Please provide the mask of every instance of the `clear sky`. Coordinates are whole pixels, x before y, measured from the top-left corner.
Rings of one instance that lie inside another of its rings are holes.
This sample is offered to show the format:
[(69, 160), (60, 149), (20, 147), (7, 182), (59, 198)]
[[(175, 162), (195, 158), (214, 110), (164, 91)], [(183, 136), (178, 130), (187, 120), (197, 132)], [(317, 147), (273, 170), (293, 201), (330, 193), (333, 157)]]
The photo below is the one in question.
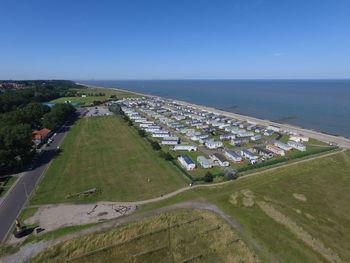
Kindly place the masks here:
[(233, 78), (350, 78), (350, 0), (156, 0), (21, 0), (0, 0), (0, 30), (1, 34), (0, 47), (0, 79), (46, 79), (50, 78), (71, 79), (144, 79)]

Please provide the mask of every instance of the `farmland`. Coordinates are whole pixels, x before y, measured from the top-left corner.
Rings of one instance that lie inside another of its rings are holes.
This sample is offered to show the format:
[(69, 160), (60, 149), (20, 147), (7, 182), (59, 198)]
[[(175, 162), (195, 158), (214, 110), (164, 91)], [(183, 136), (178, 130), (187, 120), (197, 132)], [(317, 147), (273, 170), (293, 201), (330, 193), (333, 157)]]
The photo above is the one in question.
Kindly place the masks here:
[[(115, 201), (125, 201), (140, 200), (158, 196), (175, 190), (186, 184), (186, 180), (176, 167), (158, 156), (157, 152), (153, 151), (149, 144), (137, 134), (136, 130), (129, 126), (118, 116), (105, 116), (103, 117), (91, 117), (80, 119), (66, 137), (61, 147), (61, 153), (53, 160), (31, 202), (36, 204), (41, 203), (54, 203), (61, 202), (106, 200)], [(78, 197), (68, 198), (69, 194), (74, 194), (97, 187), (102, 192), (88, 197)]]

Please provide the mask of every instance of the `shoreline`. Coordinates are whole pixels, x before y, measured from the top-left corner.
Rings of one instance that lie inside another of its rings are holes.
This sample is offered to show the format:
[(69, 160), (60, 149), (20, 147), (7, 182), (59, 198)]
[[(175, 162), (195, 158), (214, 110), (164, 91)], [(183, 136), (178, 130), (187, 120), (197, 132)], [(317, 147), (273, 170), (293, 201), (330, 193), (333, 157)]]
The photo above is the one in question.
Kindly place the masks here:
[[(190, 106), (195, 108), (218, 113), (218, 114), (232, 118), (239, 119), (256, 122), (256, 124), (265, 125), (263, 126), (273, 125), (281, 127), (283, 129), (294, 131), (308, 137), (313, 138), (326, 143), (333, 142), (337, 143), (339, 147), (350, 149), (350, 139), (343, 136), (334, 135), (319, 131), (288, 124), (284, 124), (265, 119), (258, 118), (241, 114), (226, 111), (209, 106), (195, 104), (180, 100), (169, 98), (165, 98), (173, 101), (183, 105)], [(132, 91), (126, 89), (95, 86), (85, 84), (76, 82), (76, 84), (88, 87), (106, 89), (106, 88), (120, 91), (129, 92), (137, 95), (146, 96), (150, 96), (164, 98), (156, 95)]]

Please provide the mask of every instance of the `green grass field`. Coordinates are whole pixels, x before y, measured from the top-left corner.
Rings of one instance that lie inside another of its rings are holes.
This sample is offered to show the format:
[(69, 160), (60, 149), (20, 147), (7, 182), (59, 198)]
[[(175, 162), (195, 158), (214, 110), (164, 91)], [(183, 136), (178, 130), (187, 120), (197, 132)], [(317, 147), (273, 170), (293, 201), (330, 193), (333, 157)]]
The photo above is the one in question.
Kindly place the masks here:
[[(246, 239), (254, 239), (262, 249), (257, 252), (265, 262), (330, 262), (324, 257), (333, 255), (334, 262), (350, 262), (350, 208), (348, 204), (350, 199), (350, 151), (281, 169), (230, 183), (224, 186), (209, 188), (202, 188), (194, 189), (162, 202), (146, 205), (141, 208), (140, 212), (185, 200), (189, 200), (201, 196), (218, 206), (244, 226), (246, 230)], [(308, 240), (311, 235), (312, 241)]]
[[(47, 203), (105, 200), (116, 201), (128, 201), (141, 200), (159, 196), (177, 189), (186, 184), (186, 180), (175, 166), (161, 158), (144, 139), (137, 134), (136, 130), (129, 126), (118, 116), (93, 117), (83, 118), (78, 121), (67, 135), (61, 147), (62, 151), (59, 156), (55, 158), (50, 166), (31, 201), (32, 204)], [(68, 199), (67, 195), (81, 192), (96, 187), (103, 192), (88, 197), (72, 198)]]
[[(79, 237), (74, 239), (63, 242), (44, 251), (34, 258), (28, 261), (29, 263), (50, 262), (62, 262), (70, 258), (81, 256), (93, 250), (116, 243), (121, 243), (109, 249), (76, 259), (70, 262), (122, 262), (181, 262), (192, 257), (201, 256), (199, 259), (190, 262), (245, 262), (249, 263), (256, 262), (260, 262), (259, 258), (250, 250), (244, 242), (240, 241), (232, 242), (239, 238), (238, 236), (228, 224), (215, 214), (210, 211), (181, 209), (145, 218), (113, 228)], [(143, 236), (136, 239), (132, 238), (143, 234)], [(175, 224), (179, 224), (178, 226), (174, 227)], [(158, 248), (158, 251), (152, 251)]]
[(81, 105), (90, 104), (94, 101), (99, 100), (104, 100), (108, 99), (112, 95), (116, 95), (118, 99), (129, 97), (138, 97), (140, 96), (131, 92), (121, 90), (117, 90), (108, 88), (104, 88), (88, 87), (90, 88), (82, 89), (72, 89), (82, 94), (90, 94), (103, 93), (106, 95), (102, 96), (88, 96), (84, 98), (80, 96), (74, 97), (64, 97), (60, 98), (50, 101), (50, 103), (63, 103), (66, 101), (70, 101), (73, 103), (78, 103)]

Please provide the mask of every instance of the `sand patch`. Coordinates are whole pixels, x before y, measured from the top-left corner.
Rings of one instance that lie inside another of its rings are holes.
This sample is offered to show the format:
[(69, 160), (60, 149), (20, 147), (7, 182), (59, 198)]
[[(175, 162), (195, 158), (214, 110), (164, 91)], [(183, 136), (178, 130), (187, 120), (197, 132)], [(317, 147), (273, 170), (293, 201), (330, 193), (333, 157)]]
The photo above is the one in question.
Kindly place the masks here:
[(125, 205), (118, 203), (112, 203), (104, 202), (106, 203), (88, 204), (73, 204), (51, 205), (47, 206), (39, 207), (37, 211), (33, 216), (29, 218), (24, 221), (25, 224), (38, 224), (42, 228), (46, 230), (41, 233), (44, 233), (56, 229), (69, 226), (82, 225), (101, 221), (115, 218), (132, 213), (136, 208), (135, 206)]
[(307, 200), (308, 199), (304, 196), (306, 195), (295, 193), (293, 193), (293, 197), (298, 200), (301, 201), (306, 202)]
[(291, 231), (291, 232), (321, 255), (327, 260), (331, 262), (342, 262), (337, 254), (329, 248), (326, 248), (324, 244), (320, 240), (316, 239), (307, 232), (288, 217), (283, 214), (277, 210), (270, 204), (263, 201), (257, 203), (262, 210), (267, 215), (277, 222), (283, 225)]

